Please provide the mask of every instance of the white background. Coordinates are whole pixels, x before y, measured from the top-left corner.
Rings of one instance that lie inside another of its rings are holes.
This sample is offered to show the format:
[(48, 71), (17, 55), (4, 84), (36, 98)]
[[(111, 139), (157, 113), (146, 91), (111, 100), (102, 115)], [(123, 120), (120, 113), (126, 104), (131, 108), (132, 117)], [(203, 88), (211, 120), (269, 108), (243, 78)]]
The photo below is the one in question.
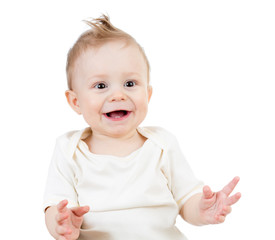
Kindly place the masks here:
[(1, 187), (0, 210), (2, 219), (1, 234), (6, 239), (51, 239), (45, 227), (42, 206), (43, 193), (49, 164), (56, 137), (67, 131), (86, 127), (86, 123), (70, 109), (66, 102), (64, 93), (66, 89), (65, 66), (67, 52), (77, 38), (88, 27), (81, 21), (90, 17), (97, 17), (102, 13), (108, 13), (114, 25), (133, 35), (144, 48), (151, 64), (151, 76), (154, 93), (151, 101), (147, 118), (142, 125), (156, 125), (164, 127), (177, 135), (184, 153), (197, 176), (215, 190), (219, 190), (236, 175), (240, 176), (241, 180), (236, 190), (242, 192), (242, 198), (224, 224), (212, 226), (196, 227), (189, 225), (178, 217), (177, 225), (191, 240), (210, 239), (218, 240), (245, 239), (274, 239), (275, 196), (274, 192), (275, 128), (275, 13), (274, 1), (235, 0), (231, 1), (214, 0), (208, 1), (103, 1), (0, 1), (0, 28), (1, 126), (1, 168), (0, 181)]

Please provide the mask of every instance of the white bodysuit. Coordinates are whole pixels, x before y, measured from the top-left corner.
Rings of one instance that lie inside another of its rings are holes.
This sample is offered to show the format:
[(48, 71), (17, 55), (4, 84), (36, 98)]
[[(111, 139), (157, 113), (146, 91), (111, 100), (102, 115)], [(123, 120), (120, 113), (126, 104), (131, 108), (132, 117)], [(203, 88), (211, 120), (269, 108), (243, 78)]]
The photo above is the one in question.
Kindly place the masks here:
[(107, 155), (99, 155), (91, 153), (83, 140), (91, 133), (91, 129), (87, 128), (80, 131), (70, 132), (58, 138), (49, 171), (44, 200), (44, 208), (57, 204), (65, 198), (69, 201), (69, 207), (89, 205), (91, 210), (84, 217), (79, 240), (185, 240), (185, 236), (175, 227), (175, 221), (183, 204), (193, 195), (201, 190), (202, 184), (194, 175), (184, 157), (174, 136), (162, 128), (156, 127), (146, 127), (137, 129), (140, 134), (147, 138), (143, 146), (126, 157), (119, 157)]

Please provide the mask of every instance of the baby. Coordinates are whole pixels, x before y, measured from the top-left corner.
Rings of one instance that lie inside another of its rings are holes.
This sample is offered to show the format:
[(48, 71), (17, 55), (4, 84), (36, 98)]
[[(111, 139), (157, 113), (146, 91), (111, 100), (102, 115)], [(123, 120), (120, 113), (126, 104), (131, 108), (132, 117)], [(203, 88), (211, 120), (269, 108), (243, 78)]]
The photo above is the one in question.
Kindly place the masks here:
[(106, 15), (87, 23), (92, 27), (87, 32), (83, 33), (68, 53), (67, 68), (68, 89), (65, 94), (69, 104), (76, 113), (82, 114), (89, 127), (80, 131), (69, 132), (58, 138), (49, 170), (44, 199), (44, 207), (47, 227), (51, 235), (57, 240), (110, 240), (140, 240), (145, 239), (172, 240), (185, 240), (185, 236), (174, 225), (179, 213), (185, 221), (195, 225), (216, 224), (224, 222), (225, 218), (231, 211), (231, 205), (235, 204), (241, 197), (240, 193), (230, 196), (240, 178), (235, 178), (219, 192), (214, 192), (207, 186), (203, 186), (201, 181), (196, 178), (182, 154), (178, 142), (172, 134), (159, 127), (139, 127), (147, 115), (148, 106), (152, 93), (149, 78), (149, 63), (143, 50), (133, 37), (112, 25)]

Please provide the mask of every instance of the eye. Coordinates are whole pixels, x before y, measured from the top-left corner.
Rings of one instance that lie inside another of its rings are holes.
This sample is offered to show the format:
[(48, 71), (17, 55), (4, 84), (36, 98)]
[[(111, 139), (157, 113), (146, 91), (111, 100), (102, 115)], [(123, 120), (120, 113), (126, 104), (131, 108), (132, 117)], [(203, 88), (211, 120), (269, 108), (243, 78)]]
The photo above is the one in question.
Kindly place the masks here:
[(107, 85), (106, 84), (101, 82), (102, 83), (97, 83), (94, 87), (98, 89), (102, 89), (107, 88)]
[(134, 87), (136, 84), (134, 81), (130, 80), (128, 81), (123, 85), (126, 87)]

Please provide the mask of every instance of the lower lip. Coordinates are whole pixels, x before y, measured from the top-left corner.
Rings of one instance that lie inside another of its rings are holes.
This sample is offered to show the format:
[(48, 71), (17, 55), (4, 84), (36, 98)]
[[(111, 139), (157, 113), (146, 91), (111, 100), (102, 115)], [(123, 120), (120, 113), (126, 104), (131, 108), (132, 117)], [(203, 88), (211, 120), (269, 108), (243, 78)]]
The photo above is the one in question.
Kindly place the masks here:
[(103, 114), (108, 120), (113, 121), (122, 121), (129, 117), (129, 115), (133, 112), (128, 111), (127, 114), (122, 117), (118, 118), (112, 118), (107, 116), (107, 114)]

